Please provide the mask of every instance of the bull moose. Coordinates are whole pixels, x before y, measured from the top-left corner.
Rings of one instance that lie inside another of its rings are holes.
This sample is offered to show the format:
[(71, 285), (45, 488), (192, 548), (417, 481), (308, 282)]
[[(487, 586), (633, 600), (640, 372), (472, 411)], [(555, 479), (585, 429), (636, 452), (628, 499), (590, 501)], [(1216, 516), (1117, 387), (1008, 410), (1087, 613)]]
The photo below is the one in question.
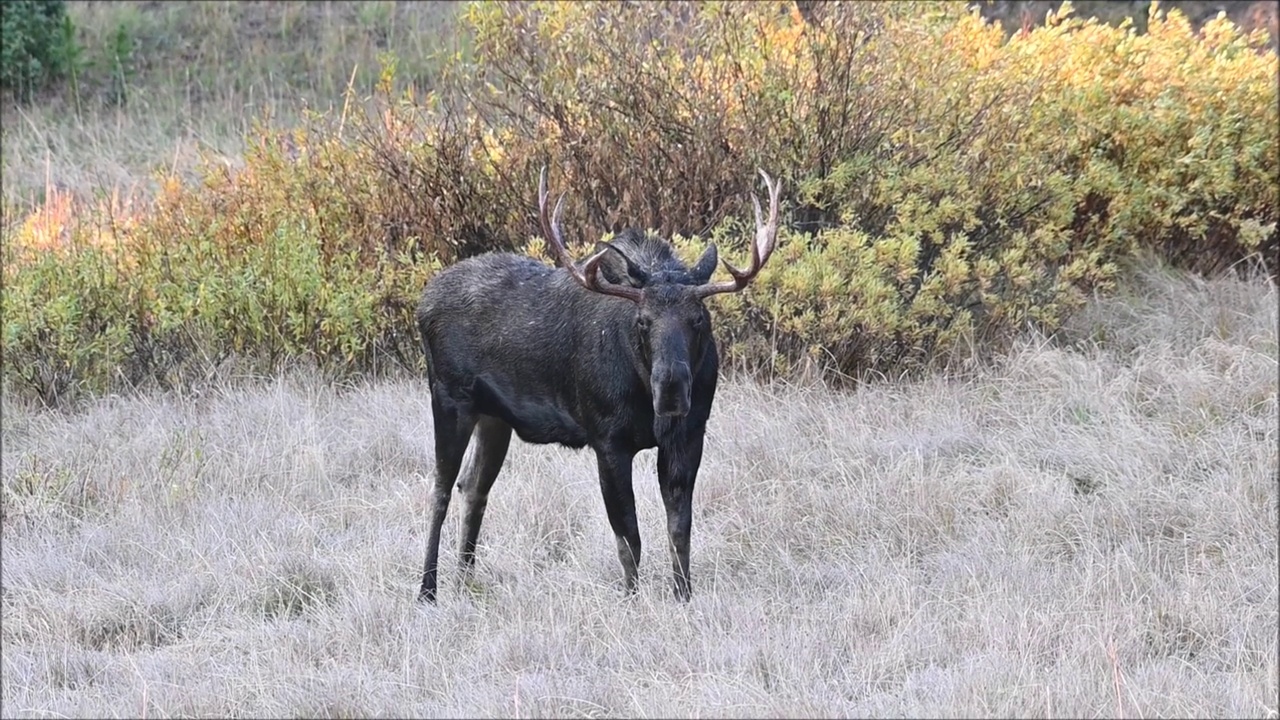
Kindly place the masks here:
[[(466, 259), (437, 274), (426, 286), (415, 314), (426, 354), (435, 437), (434, 501), (419, 601), (435, 603), (440, 536), (455, 481), (466, 502), (459, 561), (464, 574), (474, 567), (476, 546), (489, 492), (505, 459), (513, 430), (524, 442), (594, 449), (605, 507), (616, 540), (627, 596), (635, 592), (641, 548), (632, 482), (632, 460), (640, 450), (658, 447), (657, 476), (666, 511), (675, 598), (684, 601), (691, 597), (689, 557), (693, 489), (702, 458), (704, 435), (717, 384), (718, 355), (704, 298), (741, 290), (757, 275), (776, 245), (780, 184), (760, 169), (771, 200), (766, 222), (758, 199), (752, 194), (757, 229), (748, 270), (723, 262), (732, 279), (710, 282), (719, 254), (711, 243), (691, 269), (680, 261), (666, 240), (630, 229), (597, 246), (596, 252), (579, 265), (570, 258), (560, 230), (564, 193), (549, 216), (546, 167), (539, 177), (539, 216), (542, 232), (560, 267), (553, 269), (529, 257), (508, 253), (489, 253)], [(467, 471), (458, 480), (468, 442), (476, 444)]]

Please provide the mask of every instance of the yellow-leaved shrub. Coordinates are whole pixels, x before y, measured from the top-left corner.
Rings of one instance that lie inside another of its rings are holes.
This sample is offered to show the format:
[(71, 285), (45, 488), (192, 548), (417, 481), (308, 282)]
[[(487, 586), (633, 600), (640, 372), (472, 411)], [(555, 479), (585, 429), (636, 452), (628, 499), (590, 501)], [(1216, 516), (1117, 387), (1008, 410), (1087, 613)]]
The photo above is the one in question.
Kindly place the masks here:
[(1146, 32), (1074, 18), (1067, 3), (1043, 25), (1009, 35), (960, 3), (828, 3), (807, 19), (790, 3), (474, 3), (461, 14), (472, 55), (448, 63), (438, 86), (425, 95), (398, 91), (393, 60), (367, 113), (355, 111), (289, 131), (256, 129), (241, 169), (210, 161), (200, 184), (168, 182), (152, 206), (106, 228), (85, 212), (60, 207), (5, 226), (5, 377), (10, 386), (55, 400), (73, 388), (93, 390), (171, 380), (178, 367), (206, 367), (231, 352), (269, 367), (301, 356), (345, 376), (393, 364), (420, 368), (411, 308), (424, 282), (437, 268), (481, 251), (516, 249), (540, 254), (535, 194), (538, 168), (548, 164), (554, 189), (567, 191), (565, 228), (575, 250), (630, 225), (657, 230), (691, 260), (710, 239), (730, 261), (741, 262), (753, 234), (748, 191), (758, 191), (757, 167), (784, 179), (784, 224), (776, 255), (747, 292), (711, 300), (728, 363), (754, 372), (789, 373), (812, 364), (843, 376), (908, 373), (956, 355), (996, 350), (1028, 325), (1051, 330), (1090, 292), (1111, 287), (1138, 252), (1154, 250), (1179, 265), (1214, 273), (1259, 256), (1275, 273), (1278, 205), (1277, 61), (1261, 34), (1246, 35), (1222, 18), (1194, 33), (1183, 16), (1152, 6)]

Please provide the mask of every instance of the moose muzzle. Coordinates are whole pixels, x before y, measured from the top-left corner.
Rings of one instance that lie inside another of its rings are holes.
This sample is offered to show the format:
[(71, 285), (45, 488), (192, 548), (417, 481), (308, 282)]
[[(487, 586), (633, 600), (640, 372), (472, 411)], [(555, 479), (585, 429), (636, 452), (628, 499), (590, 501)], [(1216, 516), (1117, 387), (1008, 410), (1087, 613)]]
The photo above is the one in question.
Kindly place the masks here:
[(692, 380), (687, 364), (680, 363), (673, 367), (666, 368), (664, 372), (655, 372), (652, 383), (655, 414), (660, 416), (679, 417), (688, 414), (690, 407), (690, 399)]

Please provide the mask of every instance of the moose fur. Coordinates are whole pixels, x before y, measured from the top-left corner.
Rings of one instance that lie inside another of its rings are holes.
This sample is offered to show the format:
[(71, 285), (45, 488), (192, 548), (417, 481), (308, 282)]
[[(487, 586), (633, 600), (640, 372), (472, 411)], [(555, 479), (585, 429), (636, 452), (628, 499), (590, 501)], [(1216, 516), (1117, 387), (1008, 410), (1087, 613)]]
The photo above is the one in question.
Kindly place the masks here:
[[(488, 496), (505, 458), (513, 432), (525, 442), (591, 448), (596, 455), (602, 496), (617, 545), (627, 593), (635, 592), (641, 549), (632, 482), (633, 457), (641, 450), (657, 447), (658, 482), (666, 509), (675, 597), (690, 598), (689, 548), (693, 491), (702, 456), (704, 433), (716, 391), (718, 356), (704, 297), (741, 288), (772, 250), (772, 238), (753, 247), (753, 269), (743, 272), (729, 266), (737, 281), (707, 285), (718, 261), (714, 244), (691, 269), (679, 260), (666, 240), (629, 229), (583, 264), (573, 264), (564, 251), (557, 220), (547, 221), (545, 173), (541, 194), (543, 228), (564, 267), (554, 269), (525, 256), (496, 252), (467, 259), (439, 273), (425, 287), (416, 316), (427, 359), (435, 437), (434, 501), (420, 600), (435, 602), (440, 536), (455, 482), (465, 500), (460, 558), (464, 572), (474, 566), (476, 546)], [(464, 473), (461, 468), (468, 442), (475, 442), (472, 462)], [(776, 234), (777, 189), (773, 187), (771, 217)]]

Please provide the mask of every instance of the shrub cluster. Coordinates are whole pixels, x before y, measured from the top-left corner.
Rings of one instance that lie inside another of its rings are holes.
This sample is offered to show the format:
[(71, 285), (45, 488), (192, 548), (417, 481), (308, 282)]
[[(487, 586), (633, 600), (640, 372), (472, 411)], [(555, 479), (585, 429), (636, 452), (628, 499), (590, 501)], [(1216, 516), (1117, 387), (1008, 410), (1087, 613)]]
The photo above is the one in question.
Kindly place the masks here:
[(748, 291), (716, 300), (720, 336), (732, 363), (749, 370), (787, 373), (810, 361), (840, 376), (911, 371), (965, 352), (995, 350), (1029, 323), (1051, 330), (1091, 291), (1111, 286), (1122, 263), (1151, 248), (1186, 267), (1214, 273), (1260, 255), (1273, 273), (1277, 240), (1277, 65), (1263, 33), (1244, 34), (1223, 18), (1197, 32), (1176, 12), (1150, 14), (1146, 33), (1072, 18), (1068, 4), (1045, 24), (1010, 36), (957, 3), (838, 3), (797, 8), (791, 3), (532, 3), (474, 3), (461, 15), (472, 40), (471, 57), (449, 62), (440, 85), (425, 97), (398, 91), (391, 62), (367, 114), (348, 112), (285, 133), (260, 129), (240, 171), (212, 164), (198, 187), (170, 182), (153, 207), (124, 229), (74, 219), (53, 228), (47, 206), (6, 239), (5, 378), (52, 399), (81, 384), (92, 389), (165, 377), (176, 362), (234, 352), (272, 363), (304, 356), (343, 374), (371, 369), (388, 357), (417, 367), (410, 312), (423, 283), (437, 267), (478, 252), (504, 248), (540, 252), (534, 203), (537, 169), (549, 163), (554, 184), (567, 190), (566, 235), (581, 244), (635, 224), (669, 235), (690, 258), (711, 238), (732, 259), (742, 258), (750, 234), (748, 193), (759, 166), (784, 177), (787, 226), (775, 257)]
[(267, 373), (294, 359), (310, 359), (337, 378), (374, 370), (389, 360), (417, 368), (416, 339), (408, 322), (417, 292), (439, 265), (433, 258), (420, 258), (411, 245), (364, 241), (383, 236), (372, 231), (353, 237), (365, 218), (360, 196), (347, 197), (337, 180), (343, 156), (331, 157), (318, 145), (312, 160), (323, 176), (290, 166), (279, 142), (264, 142), (248, 151), (245, 170), (233, 177), (223, 168), (209, 173), (201, 188), (188, 188), (168, 179), (151, 211), (139, 221), (121, 223), (111, 217), (71, 220), (65, 203), (49, 203), (16, 231), (29, 244), (5, 244), (4, 342), (6, 383), (52, 404), (77, 392), (156, 384), (166, 388), (185, 388), (234, 356), (250, 372)]

